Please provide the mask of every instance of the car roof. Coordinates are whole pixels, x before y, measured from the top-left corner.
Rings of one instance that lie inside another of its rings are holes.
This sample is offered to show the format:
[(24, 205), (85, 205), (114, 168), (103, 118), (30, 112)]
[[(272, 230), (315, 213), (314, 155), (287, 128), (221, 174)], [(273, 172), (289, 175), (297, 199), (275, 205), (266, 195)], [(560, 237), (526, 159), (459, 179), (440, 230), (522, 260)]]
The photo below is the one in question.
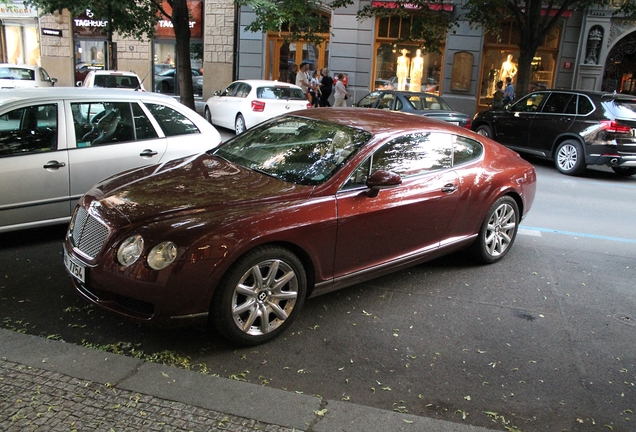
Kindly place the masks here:
[(23, 64), (16, 64), (6, 63), (2, 63), (1, 65), (0, 63), (0, 67), (10, 67), (26, 69), (36, 70), (39, 66)]
[(133, 99), (155, 100), (159, 102), (176, 102), (172, 97), (161, 94), (146, 92), (136, 92), (129, 89), (99, 88), (73, 87), (49, 87), (45, 88), (31, 88), (9, 89), (0, 91), (0, 105), (5, 105), (17, 101), (23, 101), (30, 99), (40, 101), (44, 101), (74, 98), (86, 98), (96, 100), (104, 100), (108, 98), (124, 98)]
[(105, 70), (101, 69), (99, 70), (95, 70), (93, 71), (95, 75), (111, 75), (134, 76), (138, 77), (138, 76), (135, 72), (129, 71), (109, 70)]
[(237, 80), (233, 82), (237, 82), (246, 83), (254, 87), (273, 86), (281, 86), (286, 87), (301, 88), (293, 84), (282, 81), (270, 80), (263, 80), (249, 79), (247, 80)]
[(414, 114), (395, 111), (380, 110), (372, 108), (356, 108), (352, 107), (340, 108), (329, 107), (327, 108), (317, 108), (295, 111), (286, 115), (330, 122), (350, 127), (362, 129), (375, 134), (392, 134), (406, 132), (421, 132), (423, 127), (428, 131), (448, 131), (452, 129), (456, 132), (467, 130), (449, 123)]

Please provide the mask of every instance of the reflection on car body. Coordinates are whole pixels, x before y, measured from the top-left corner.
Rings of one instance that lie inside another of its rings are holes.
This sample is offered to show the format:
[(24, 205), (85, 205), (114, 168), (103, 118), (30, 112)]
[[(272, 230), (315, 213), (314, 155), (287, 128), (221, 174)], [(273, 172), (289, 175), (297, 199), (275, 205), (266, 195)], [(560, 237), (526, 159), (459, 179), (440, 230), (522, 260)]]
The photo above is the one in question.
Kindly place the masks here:
[(306, 298), (351, 285), (467, 247), (480, 262), (491, 263), (502, 259), (513, 245), (521, 219), (530, 209), (534, 198), (536, 177), (533, 167), (511, 151), (463, 128), (417, 116), (359, 108), (320, 108), (287, 114), (262, 123), (204, 154), (142, 168), (106, 179), (82, 197), (72, 219), (65, 242), (65, 263), (78, 293), (90, 302), (140, 323), (169, 326), (207, 322), (233, 343), (251, 345), (265, 342), (285, 331), (299, 314)]

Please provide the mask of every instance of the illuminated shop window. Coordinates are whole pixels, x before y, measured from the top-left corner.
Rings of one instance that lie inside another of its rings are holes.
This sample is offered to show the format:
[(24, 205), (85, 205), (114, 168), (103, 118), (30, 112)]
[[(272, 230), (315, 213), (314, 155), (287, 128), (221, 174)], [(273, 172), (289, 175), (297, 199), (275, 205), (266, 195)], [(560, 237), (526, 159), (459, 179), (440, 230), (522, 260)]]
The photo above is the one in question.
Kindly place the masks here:
[[(505, 81), (506, 77), (510, 76), (516, 88), (516, 76), (518, 72), (519, 50), (518, 45), (519, 33), (513, 22), (503, 24), (501, 35), (487, 34), (482, 61), (482, 73), (479, 94), (479, 105), (482, 109), (488, 108), (491, 104), (497, 81)], [(553, 87), (561, 28), (557, 26), (547, 35), (534, 57), (532, 64), (532, 74), (529, 87), (526, 92), (515, 88), (517, 96), (530, 92)]]

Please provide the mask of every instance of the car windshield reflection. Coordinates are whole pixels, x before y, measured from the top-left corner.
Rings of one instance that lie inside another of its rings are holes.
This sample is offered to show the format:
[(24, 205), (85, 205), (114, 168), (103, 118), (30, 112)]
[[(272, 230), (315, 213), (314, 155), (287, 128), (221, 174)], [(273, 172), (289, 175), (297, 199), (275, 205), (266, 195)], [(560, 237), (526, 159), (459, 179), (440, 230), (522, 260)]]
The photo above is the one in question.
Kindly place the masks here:
[(329, 124), (314, 120), (299, 118), (285, 118), (268, 122), (236, 137), (212, 152), (212, 154), (237, 164), (266, 174), (284, 181), (302, 185), (317, 185), (330, 178), (366, 143), (371, 139), (372, 134), (357, 129)]

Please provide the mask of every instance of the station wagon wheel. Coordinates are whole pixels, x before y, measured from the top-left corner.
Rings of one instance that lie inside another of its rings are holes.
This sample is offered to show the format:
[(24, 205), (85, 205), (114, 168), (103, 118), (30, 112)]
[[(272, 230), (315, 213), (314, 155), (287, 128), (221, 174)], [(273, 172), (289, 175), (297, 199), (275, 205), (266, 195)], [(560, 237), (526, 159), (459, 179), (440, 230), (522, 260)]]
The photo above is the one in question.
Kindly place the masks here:
[(235, 131), (236, 135), (240, 134), (246, 130), (246, 126), (244, 116), (243, 118), (242, 114), (238, 114), (235, 121)]
[(581, 144), (577, 141), (573, 140), (566, 140), (561, 143), (558, 146), (555, 153), (555, 165), (560, 172), (567, 175), (580, 175), (585, 172), (586, 166), (584, 158), (585, 158)]
[(212, 119), (211, 113), (209, 108), (206, 106), (204, 111), (204, 115), (205, 119), (208, 123), (213, 124)]
[(211, 323), (220, 334), (232, 342), (242, 345), (256, 345), (274, 338), (290, 326), (302, 308), (306, 293), (307, 282), (303, 265), (295, 255), (286, 249), (272, 246), (264, 246), (253, 250), (236, 261), (217, 288), (210, 309)]
[(475, 132), (480, 135), (493, 139), (493, 134), (492, 129), (490, 126), (486, 125), (480, 125), (480, 126), (476, 128)]
[(515, 200), (509, 196), (502, 196), (491, 207), (482, 225), (475, 243), (471, 247), (471, 254), (479, 261), (486, 264), (493, 263), (501, 259), (507, 254), (514, 242), (517, 234), (520, 219), (518, 206)]

